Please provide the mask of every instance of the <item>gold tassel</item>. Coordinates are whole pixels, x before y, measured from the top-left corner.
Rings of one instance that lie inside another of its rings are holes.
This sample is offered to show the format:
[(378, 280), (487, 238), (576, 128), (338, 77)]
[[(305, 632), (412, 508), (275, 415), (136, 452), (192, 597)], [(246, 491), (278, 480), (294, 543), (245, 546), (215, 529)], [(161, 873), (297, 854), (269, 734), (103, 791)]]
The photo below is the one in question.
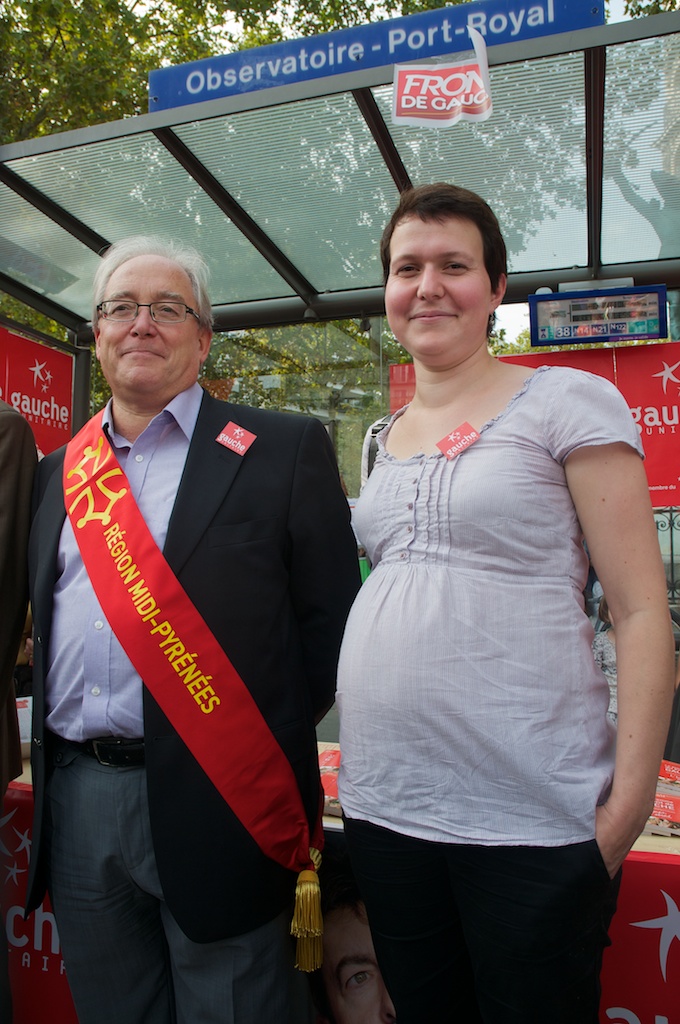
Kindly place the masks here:
[(317, 873), (321, 863), (321, 853), (310, 847), (310, 856), (315, 870), (307, 869), (299, 873), (296, 887), (294, 912), (291, 928), (291, 934), (296, 937), (296, 968), (306, 972), (311, 972), (321, 967), (323, 956), (323, 923), (321, 909), (319, 880)]

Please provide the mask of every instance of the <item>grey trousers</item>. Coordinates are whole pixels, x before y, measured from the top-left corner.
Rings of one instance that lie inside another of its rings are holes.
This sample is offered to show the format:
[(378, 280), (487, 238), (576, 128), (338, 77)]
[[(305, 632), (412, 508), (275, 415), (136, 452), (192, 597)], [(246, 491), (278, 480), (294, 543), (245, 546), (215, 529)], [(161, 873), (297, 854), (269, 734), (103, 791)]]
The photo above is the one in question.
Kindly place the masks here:
[[(306, 982), (294, 969), (288, 913), (247, 934), (203, 945), (190, 941), (177, 926), (162, 897), (151, 840), (144, 767), (116, 768), (102, 766), (86, 755), (82, 755), (55, 768), (48, 786), (49, 890), (61, 941), (66, 970), (80, 1024), (247, 1024), (306, 1024), (308, 1017)], [(200, 849), (195, 862), (188, 870), (200, 869)]]

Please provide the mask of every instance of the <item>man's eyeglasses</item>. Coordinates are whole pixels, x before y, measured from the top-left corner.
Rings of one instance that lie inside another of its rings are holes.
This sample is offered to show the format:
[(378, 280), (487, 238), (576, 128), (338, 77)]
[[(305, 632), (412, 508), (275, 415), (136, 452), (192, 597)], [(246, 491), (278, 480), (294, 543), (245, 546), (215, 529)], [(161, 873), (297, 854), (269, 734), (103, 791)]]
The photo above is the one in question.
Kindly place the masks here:
[(159, 323), (180, 323), (186, 320), (187, 314), (191, 314), (199, 320), (199, 314), (185, 303), (172, 301), (158, 301), (146, 304), (125, 300), (105, 300), (97, 306), (97, 311), (100, 316), (105, 319), (119, 322), (132, 321), (136, 319), (140, 308), (148, 308), (152, 319)]

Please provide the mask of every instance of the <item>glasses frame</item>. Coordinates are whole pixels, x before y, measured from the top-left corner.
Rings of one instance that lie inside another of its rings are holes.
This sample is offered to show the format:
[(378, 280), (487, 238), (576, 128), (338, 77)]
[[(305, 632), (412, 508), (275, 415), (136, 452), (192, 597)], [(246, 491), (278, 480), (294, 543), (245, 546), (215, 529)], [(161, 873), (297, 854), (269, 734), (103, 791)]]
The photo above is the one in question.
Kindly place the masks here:
[[(166, 324), (178, 324), (186, 322), (187, 315), (191, 313), (200, 323), (200, 315), (192, 308), (185, 303), (180, 301), (170, 300), (157, 300), (151, 303), (138, 303), (128, 299), (117, 300), (114, 299), (110, 300), (104, 300), (96, 306), (99, 317), (114, 323), (129, 323), (135, 321), (139, 313), (139, 308), (148, 308), (152, 319), (155, 323)], [(164, 303), (184, 307), (185, 313), (183, 319), (174, 320), (170, 321), (166, 320), (159, 320), (155, 317), (153, 307)], [(111, 317), (106, 314), (103, 308), (107, 303), (117, 301), (128, 302), (136, 307), (134, 315), (128, 318)]]

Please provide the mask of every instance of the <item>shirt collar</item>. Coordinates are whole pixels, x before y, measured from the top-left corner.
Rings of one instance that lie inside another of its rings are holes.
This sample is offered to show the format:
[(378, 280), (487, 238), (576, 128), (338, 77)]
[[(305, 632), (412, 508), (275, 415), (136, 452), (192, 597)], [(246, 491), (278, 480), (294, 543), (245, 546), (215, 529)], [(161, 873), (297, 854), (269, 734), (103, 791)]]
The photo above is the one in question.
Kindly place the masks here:
[[(204, 389), (196, 382), (187, 389), (174, 397), (150, 422), (149, 426), (161, 417), (165, 418), (172, 417), (180, 428), (189, 442), (192, 438), (204, 393)], [(115, 432), (112, 413), (112, 399), (110, 399), (105, 408), (103, 417), (102, 426), (110, 440), (118, 436)], [(124, 441), (125, 446), (130, 442)]]

